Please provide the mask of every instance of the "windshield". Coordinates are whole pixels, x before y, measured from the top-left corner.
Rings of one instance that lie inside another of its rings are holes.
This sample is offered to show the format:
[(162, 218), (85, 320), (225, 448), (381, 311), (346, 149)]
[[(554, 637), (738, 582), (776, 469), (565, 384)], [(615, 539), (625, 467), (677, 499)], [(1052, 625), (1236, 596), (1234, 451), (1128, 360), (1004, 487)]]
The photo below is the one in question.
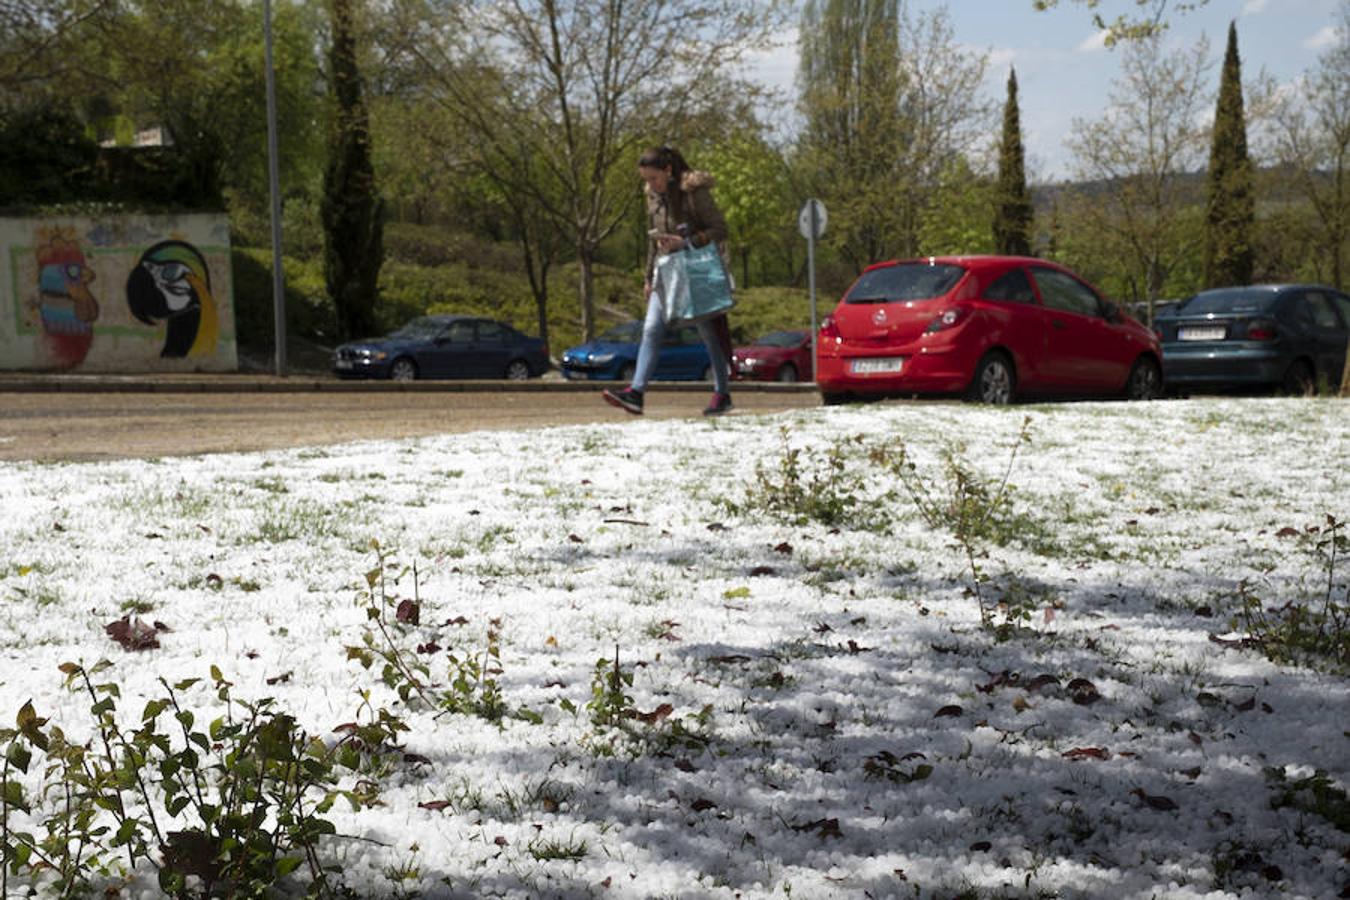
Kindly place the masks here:
[(428, 317), (422, 317), (412, 320), (390, 334), (389, 337), (403, 339), (427, 340), (435, 337), (442, 329), (445, 323), (440, 320)]
[(939, 297), (951, 290), (966, 272), (962, 266), (943, 264), (907, 263), (874, 269), (864, 273), (844, 298), (846, 303), (877, 303), (929, 299)]
[(635, 343), (639, 341), (641, 336), (641, 322), (633, 321), (614, 326), (602, 334), (598, 339), (602, 341), (621, 343)]
[(1270, 291), (1255, 291), (1247, 289), (1224, 289), (1203, 292), (1192, 297), (1178, 305), (1172, 313), (1184, 315), (1258, 315), (1268, 313), (1277, 298), (1276, 294)]
[(793, 331), (781, 331), (766, 334), (754, 341), (754, 346), (783, 347), (792, 347), (802, 342), (806, 336), (805, 332)]

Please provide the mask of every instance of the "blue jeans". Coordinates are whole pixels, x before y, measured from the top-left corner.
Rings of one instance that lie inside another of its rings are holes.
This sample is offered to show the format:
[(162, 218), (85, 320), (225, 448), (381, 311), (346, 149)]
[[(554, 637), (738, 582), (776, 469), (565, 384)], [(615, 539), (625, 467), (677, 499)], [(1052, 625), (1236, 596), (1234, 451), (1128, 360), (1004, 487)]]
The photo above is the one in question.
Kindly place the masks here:
[[(650, 295), (633, 379), (631, 386), (634, 390), (645, 391), (658, 360), (666, 328), (662, 301), (658, 292), (652, 291)], [(699, 334), (709, 353), (714, 383), (714, 391), (723, 394), (729, 394), (729, 362), (710, 322), (697, 323)]]

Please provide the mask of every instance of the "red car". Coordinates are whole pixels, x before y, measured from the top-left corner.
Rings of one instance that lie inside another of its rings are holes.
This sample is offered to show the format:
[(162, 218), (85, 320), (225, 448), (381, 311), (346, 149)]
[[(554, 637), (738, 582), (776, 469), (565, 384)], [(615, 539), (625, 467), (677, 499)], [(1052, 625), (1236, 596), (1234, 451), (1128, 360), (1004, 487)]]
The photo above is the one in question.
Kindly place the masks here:
[(963, 394), (972, 401), (1005, 404), (1023, 395), (1115, 395), (1148, 400), (1160, 395), (1162, 385), (1161, 352), (1158, 337), (1064, 266), (1035, 258), (974, 256), (893, 261), (870, 266), (853, 284), (819, 330), (817, 378), (825, 403), (838, 403), (852, 396)]
[(762, 336), (747, 346), (735, 348), (732, 354), (731, 367), (733, 379), (786, 382), (811, 381), (813, 374), (810, 333), (806, 331), (774, 331)]

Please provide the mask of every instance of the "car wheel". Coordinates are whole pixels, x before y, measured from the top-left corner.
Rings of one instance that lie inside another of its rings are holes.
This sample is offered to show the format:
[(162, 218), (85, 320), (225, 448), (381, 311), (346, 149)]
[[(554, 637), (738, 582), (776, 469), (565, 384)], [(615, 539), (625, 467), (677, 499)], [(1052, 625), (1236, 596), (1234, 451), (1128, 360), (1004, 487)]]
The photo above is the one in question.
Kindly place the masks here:
[(635, 374), (635, 364), (631, 363), (627, 363), (622, 366), (618, 374), (618, 380), (624, 382), (631, 383)]
[(390, 367), (390, 376), (391, 380), (404, 382), (413, 381), (418, 377), (418, 372), (417, 367), (414, 361), (406, 357), (400, 357), (393, 362)]
[(785, 383), (794, 383), (798, 381), (798, 374), (794, 365), (787, 363), (780, 369), (777, 377), (777, 381)]
[(1315, 393), (1315, 383), (1313, 370), (1306, 360), (1297, 360), (1289, 366), (1282, 379), (1281, 386), (1281, 392), (1287, 395), (1296, 396), (1310, 396)]
[(509, 380), (528, 380), (531, 376), (530, 368), (524, 360), (515, 360), (508, 364), (505, 373), (505, 378)]
[(1161, 392), (1161, 374), (1158, 364), (1150, 357), (1141, 357), (1135, 363), (1130, 373), (1126, 386), (1126, 396), (1128, 400), (1145, 401), (1157, 399)]
[(1012, 402), (1015, 385), (1015, 377), (1011, 362), (1005, 354), (995, 351), (987, 354), (980, 360), (966, 395), (968, 401), (998, 405), (1006, 405)]

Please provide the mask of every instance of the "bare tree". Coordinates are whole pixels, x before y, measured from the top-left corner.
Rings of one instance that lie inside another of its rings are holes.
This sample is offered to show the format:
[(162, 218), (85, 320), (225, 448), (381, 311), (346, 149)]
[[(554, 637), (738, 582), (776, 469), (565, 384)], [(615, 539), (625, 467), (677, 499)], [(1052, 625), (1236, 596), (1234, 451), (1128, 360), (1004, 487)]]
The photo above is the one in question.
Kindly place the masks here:
[(1138, 284), (1151, 321), (1154, 306), (1174, 266), (1196, 251), (1199, 230), (1183, 227), (1185, 209), (1193, 202), (1183, 189), (1185, 177), (1203, 167), (1208, 133), (1201, 122), (1213, 99), (1206, 88), (1209, 47), (1204, 39), (1189, 50), (1166, 52), (1159, 37), (1132, 42), (1122, 58), (1123, 71), (1112, 90), (1103, 118), (1093, 121), (1075, 120), (1070, 145), (1075, 158), (1075, 175), (1080, 180), (1099, 183), (1101, 197), (1086, 210), (1092, 224), (1124, 250), (1125, 281)]
[(77, 65), (83, 54), (68, 52), (95, 21), (113, 11), (115, 0), (0, 0), (0, 99), (0, 110), (41, 85), (68, 78)]
[(459, 120), (468, 140), (465, 148), (517, 202), (528, 197), (546, 226), (566, 235), (579, 263), (582, 330), (588, 339), (595, 334), (593, 271), (600, 245), (615, 232), (638, 197), (632, 170), (643, 143), (676, 141), (687, 120), (717, 106), (728, 93), (736, 66), (753, 50), (765, 46), (783, 21), (784, 5), (777, 0), (523, 0), (447, 3), (430, 0), (400, 0), (405, 50), (421, 63), (430, 97)]
[[(1118, 12), (1114, 19), (1108, 20), (1101, 11), (1103, 5), (1102, 0), (1070, 0), (1076, 4), (1091, 10), (1093, 24), (1106, 33), (1106, 43), (1109, 48), (1122, 41), (1130, 42), (1155, 38), (1168, 28), (1168, 7), (1179, 13), (1185, 13), (1206, 5), (1210, 0), (1191, 0), (1184, 2), (1177, 0), (1121, 0), (1115, 3), (1106, 3), (1109, 7), (1134, 6), (1134, 12)], [(1035, 10), (1042, 11), (1058, 6), (1060, 0), (1032, 0)]]

